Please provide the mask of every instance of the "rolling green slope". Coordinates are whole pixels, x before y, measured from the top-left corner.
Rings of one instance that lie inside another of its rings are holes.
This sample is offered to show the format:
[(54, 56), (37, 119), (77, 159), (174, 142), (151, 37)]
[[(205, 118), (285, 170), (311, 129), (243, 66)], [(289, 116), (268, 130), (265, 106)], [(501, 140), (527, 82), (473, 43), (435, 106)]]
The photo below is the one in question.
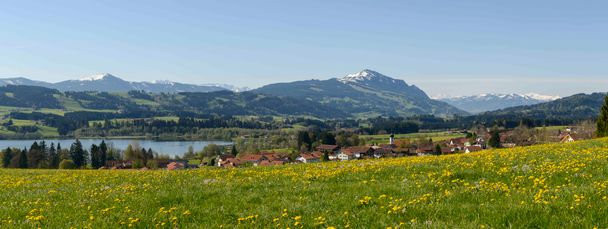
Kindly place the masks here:
[(166, 115), (173, 115), (185, 112), (197, 114), (226, 116), (235, 115), (269, 115), (292, 116), (309, 116), (321, 118), (334, 118), (349, 117), (350, 115), (330, 106), (311, 101), (256, 94), (249, 92), (238, 93), (227, 91), (221, 91), (205, 93), (201, 92), (196, 92), (172, 94), (158, 94), (134, 91), (126, 93), (90, 92), (61, 92), (53, 89), (31, 86), (9, 86), (0, 87), (0, 114), (14, 112), (36, 112), (57, 114), (62, 115), (66, 112), (83, 111), (92, 111), (112, 113), (117, 112), (154, 112)]

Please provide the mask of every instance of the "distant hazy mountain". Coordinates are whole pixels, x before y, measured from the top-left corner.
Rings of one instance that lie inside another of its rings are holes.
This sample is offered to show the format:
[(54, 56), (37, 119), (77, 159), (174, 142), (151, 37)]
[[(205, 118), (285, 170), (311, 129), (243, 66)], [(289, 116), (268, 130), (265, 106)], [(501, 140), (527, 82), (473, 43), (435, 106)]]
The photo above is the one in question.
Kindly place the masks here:
[(233, 85), (225, 84), (202, 84), (201, 86), (219, 87), (222, 88), (235, 92), (242, 92), (251, 90), (251, 88), (247, 87), (238, 87)]
[(485, 112), (474, 116), (468, 117), (479, 123), (491, 123), (502, 120), (510, 120), (515, 121), (514, 125), (517, 125), (522, 119), (539, 121), (549, 125), (556, 125), (561, 123), (571, 123), (575, 120), (588, 120), (597, 118), (600, 112), (600, 109), (603, 104), (606, 93), (594, 93), (590, 94), (578, 94), (558, 99), (553, 101), (530, 105), (512, 107), (493, 111)]
[(26, 78), (12, 78), (0, 79), (0, 86), (7, 85), (15, 85), (38, 86), (51, 88), (63, 91), (89, 91), (112, 92), (124, 92), (134, 90), (141, 90), (158, 93), (163, 92), (167, 93), (182, 92), (209, 92), (216, 91), (241, 89), (230, 85), (197, 85), (180, 83), (169, 81), (137, 82), (130, 82), (107, 73), (105, 74), (93, 75), (93, 76), (77, 80), (68, 80), (56, 83), (52, 83), (30, 80)]
[(310, 101), (320, 102), (357, 116), (371, 116), (375, 115), (396, 116), (408, 116), (421, 114), (446, 115), (465, 115), (466, 113), (446, 103), (429, 98), (427, 94), (414, 85), (409, 85), (402, 80), (392, 78), (371, 70), (366, 69), (357, 73), (351, 74), (339, 79), (335, 78), (324, 80), (311, 80), (272, 84), (253, 90), (254, 92), (309, 100)]
[(493, 94), (491, 93), (485, 94), (438, 99), (470, 113), (481, 113), (481, 112), (497, 110), (506, 108), (527, 105), (532, 105), (555, 100), (561, 98), (558, 96), (549, 96), (532, 93), (524, 94)]
[(0, 86), (13, 85), (19, 85), (34, 86), (47, 87), (51, 87), (52, 85), (53, 84), (41, 81), (38, 81), (32, 80), (25, 78), (21, 77), (18, 77), (14, 78), (8, 78), (0, 79)]

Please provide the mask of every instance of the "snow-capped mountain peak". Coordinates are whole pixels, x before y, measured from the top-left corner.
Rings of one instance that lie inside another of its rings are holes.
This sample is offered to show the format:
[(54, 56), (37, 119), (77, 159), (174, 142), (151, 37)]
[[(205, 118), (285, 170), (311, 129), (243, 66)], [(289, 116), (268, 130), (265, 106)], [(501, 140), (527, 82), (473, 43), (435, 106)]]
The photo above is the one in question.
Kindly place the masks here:
[(247, 87), (240, 87), (228, 84), (215, 83), (213, 84), (202, 84), (201, 86), (217, 87), (224, 88), (231, 91), (236, 92), (243, 92), (252, 90), (251, 88)]
[(88, 77), (85, 77), (78, 80), (80, 81), (95, 81), (102, 80), (108, 78), (116, 78), (116, 77), (108, 73), (104, 73), (100, 74), (96, 74)]
[(525, 93), (527, 94), (523, 94), (523, 95), (534, 99), (546, 101), (551, 101), (556, 100), (562, 98), (559, 96), (543, 95), (535, 93)]
[(446, 102), (468, 112), (475, 113), (500, 109), (517, 106), (528, 105), (532, 105), (540, 103), (552, 101), (560, 98), (559, 96), (543, 95), (535, 93), (518, 94), (516, 93), (505, 94), (487, 93), (483, 94), (445, 98), (440, 98), (439, 100)]
[(156, 84), (169, 85), (175, 85), (175, 82), (167, 80), (154, 80), (150, 83)]
[(408, 98), (417, 99), (430, 99), (424, 92), (414, 85), (409, 85), (403, 80), (390, 77), (370, 69), (365, 69), (360, 72), (349, 74), (342, 78), (336, 80), (342, 83), (363, 90), (371, 90), (388, 91), (400, 94)]
[(365, 69), (361, 71), (356, 73), (349, 74), (341, 79), (338, 80), (344, 83), (353, 82), (359, 82), (375, 80), (382, 81), (386, 81), (384, 80), (395, 82), (395, 79), (393, 79), (389, 77), (375, 71), (367, 69)]
[(474, 100), (488, 100), (497, 98), (502, 99), (518, 99), (531, 100), (548, 101), (552, 101), (561, 98), (560, 96), (544, 95), (533, 93), (520, 94), (514, 93), (505, 94), (493, 93), (484, 93), (480, 94), (467, 96), (447, 97), (438, 96), (437, 99), (448, 100), (461, 100), (465, 99)]

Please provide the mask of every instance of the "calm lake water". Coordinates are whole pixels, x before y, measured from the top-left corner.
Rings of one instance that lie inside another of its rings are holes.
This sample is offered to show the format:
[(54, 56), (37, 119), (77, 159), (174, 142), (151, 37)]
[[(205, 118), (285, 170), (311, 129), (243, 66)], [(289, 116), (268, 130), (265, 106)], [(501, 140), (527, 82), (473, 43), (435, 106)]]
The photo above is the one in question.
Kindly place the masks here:
[[(86, 149), (90, 149), (91, 144), (100, 144), (102, 140), (105, 140), (109, 147), (111, 147), (123, 150), (127, 148), (129, 144), (136, 142), (139, 143), (140, 147), (147, 149), (151, 148), (156, 153), (173, 156), (177, 155), (181, 156), (188, 151), (189, 146), (192, 146), (195, 152), (199, 151), (209, 144), (228, 145), (232, 144), (231, 142), (221, 141), (165, 141), (143, 140), (121, 139), (80, 139), (81, 142)], [(29, 148), (34, 141), (40, 142), (41, 140), (0, 140), (0, 149), (5, 149), (8, 147), (20, 148), (21, 149), (25, 147)], [(52, 143), (56, 145), (60, 142), (62, 149), (68, 149), (75, 139), (65, 139), (59, 140), (55, 139), (45, 140), (48, 147)]]

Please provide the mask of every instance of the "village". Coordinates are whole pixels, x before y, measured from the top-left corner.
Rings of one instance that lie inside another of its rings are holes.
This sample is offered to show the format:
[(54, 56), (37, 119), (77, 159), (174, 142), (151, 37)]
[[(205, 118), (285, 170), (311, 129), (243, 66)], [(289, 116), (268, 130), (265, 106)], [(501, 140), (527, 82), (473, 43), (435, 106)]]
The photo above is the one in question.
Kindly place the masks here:
[[(385, 143), (360, 146), (346, 146), (322, 144), (315, 146), (313, 151), (309, 152), (291, 153), (268, 151), (263, 151), (256, 153), (246, 153), (235, 155), (228, 152), (216, 156), (209, 161), (193, 164), (192, 161), (181, 159), (153, 159), (159, 167), (153, 168), (144, 167), (140, 169), (165, 169), (170, 170), (191, 169), (211, 166), (225, 168), (231, 168), (261, 166), (272, 166), (292, 164), (315, 163), (334, 161), (366, 160), (386, 158), (445, 155), (454, 154), (465, 154), (495, 148), (511, 148), (519, 146), (526, 146), (550, 142), (559, 143), (567, 143), (591, 138), (589, 131), (581, 127), (564, 127), (557, 129), (553, 129), (549, 131), (536, 131), (535, 134), (523, 133), (517, 129), (494, 133), (488, 129), (481, 132), (467, 133), (466, 136), (437, 141), (430, 139), (411, 141), (407, 139), (395, 139), (395, 135), (390, 135)], [(104, 168), (113, 169), (129, 169), (136, 168), (133, 161), (126, 160), (110, 161)]]
[[(294, 160), (284, 153), (268, 152), (261, 152), (253, 154), (247, 154), (240, 157), (228, 154), (219, 155), (216, 159), (214, 166), (228, 168), (250, 166), (269, 166), (289, 164), (308, 163), (315, 163), (327, 161), (342, 161), (387, 158), (398, 157), (442, 155), (462, 153), (470, 153), (480, 151), (491, 148), (512, 148), (519, 145), (513, 139), (520, 137), (516, 131), (508, 131), (497, 134), (498, 138), (498, 145), (492, 146), (488, 143), (492, 140), (491, 131), (487, 130), (480, 138), (475, 134), (468, 137), (464, 137), (454, 138), (443, 141), (435, 142), (430, 138), (428, 143), (416, 144), (398, 144), (392, 134), (386, 144), (378, 144), (374, 145), (342, 147), (338, 145), (329, 145), (323, 144), (315, 147), (315, 151), (311, 152), (302, 152)], [(588, 139), (592, 136), (577, 135), (577, 130), (573, 127), (567, 127), (562, 130), (560, 129), (553, 135), (548, 137), (548, 141), (564, 143), (573, 142), (576, 140)]]

